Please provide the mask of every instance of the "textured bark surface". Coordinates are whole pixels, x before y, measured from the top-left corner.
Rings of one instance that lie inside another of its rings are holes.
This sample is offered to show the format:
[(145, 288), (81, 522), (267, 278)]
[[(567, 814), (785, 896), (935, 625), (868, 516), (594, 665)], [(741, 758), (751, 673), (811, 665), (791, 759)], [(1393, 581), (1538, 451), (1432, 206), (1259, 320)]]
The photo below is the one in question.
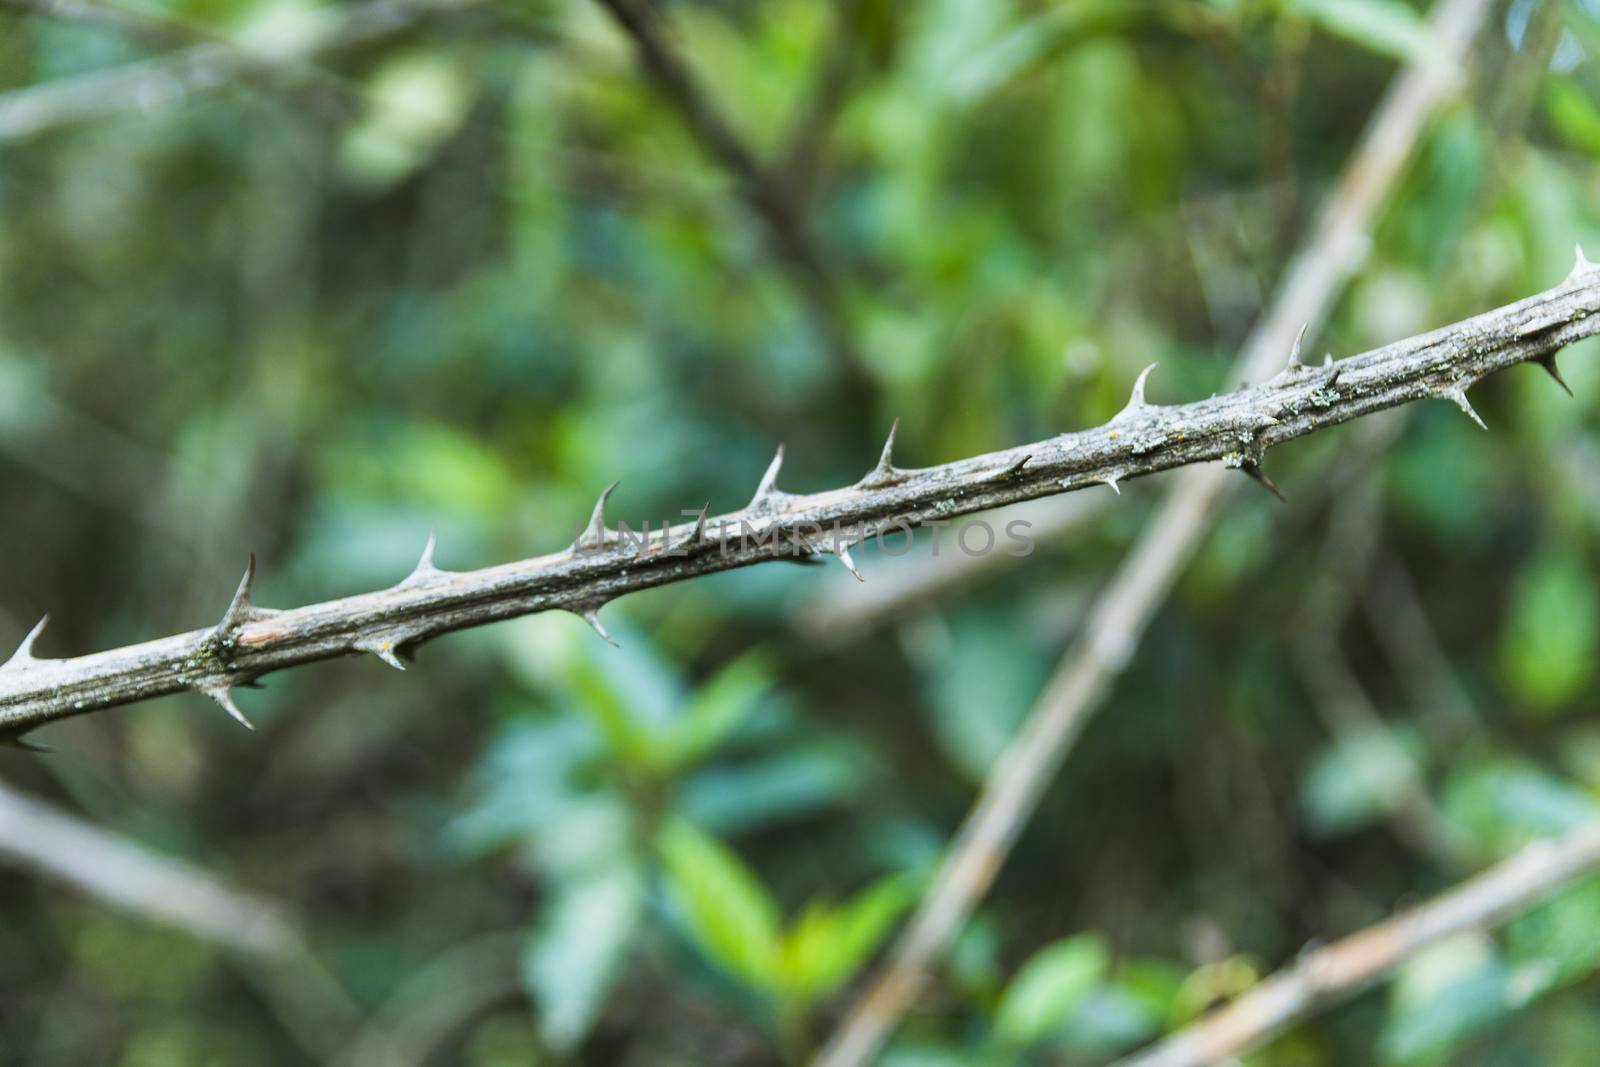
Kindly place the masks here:
[(399, 667), (397, 655), (446, 632), (549, 609), (573, 610), (598, 626), (597, 608), (624, 593), (775, 559), (834, 554), (854, 570), (847, 547), (876, 534), (935, 523), (1016, 501), (1122, 481), (1190, 464), (1217, 460), (1260, 478), (1260, 459), (1272, 446), (1380, 410), (1431, 397), (1453, 400), (1475, 419), (1465, 391), (1487, 375), (1522, 362), (1537, 362), (1554, 372), (1554, 354), (1564, 345), (1600, 331), (1600, 269), (1580, 256), (1565, 282), (1545, 292), (1444, 328), (1336, 362), (1306, 367), (1290, 354), (1285, 369), (1266, 383), (1196, 402), (1171, 406), (1149, 403), (1144, 392), (1149, 369), (1140, 376), (1127, 407), (1106, 425), (935, 467), (905, 470), (892, 464), (893, 433), (877, 466), (855, 485), (812, 494), (790, 494), (777, 489), (781, 448), (748, 507), (722, 516), (682, 523), (643, 539), (605, 526), (603, 493), (587, 530), (563, 552), (468, 572), (448, 573), (433, 566), (431, 542), (414, 572), (393, 588), (287, 610), (264, 610), (249, 603), (253, 561), (223, 619), (213, 627), (68, 660), (35, 658), (31, 650), (43, 621), (0, 671), (0, 734), (14, 739), (41, 723), (187, 689), (207, 694), (242, 721), (228, 691), (274, 670), (337, 656), (370, 652)]

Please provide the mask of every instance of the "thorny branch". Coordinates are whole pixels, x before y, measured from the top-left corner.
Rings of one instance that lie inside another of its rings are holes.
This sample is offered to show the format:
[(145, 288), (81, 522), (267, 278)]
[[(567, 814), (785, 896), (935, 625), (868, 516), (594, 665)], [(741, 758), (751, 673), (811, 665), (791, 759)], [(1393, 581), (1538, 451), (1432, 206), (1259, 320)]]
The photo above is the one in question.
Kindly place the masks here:
[(1539, 841), (1451, 890), (1397, 916), (1328, 945), (1302, 953), (1296, 961), (1213, 1014), (1172, 1035), (1146, 1051), (1117, 1062), (1116, 1067), (1196, 1067), (1233, 1061), (1296, 1023), (1348, 997), (1429, 946), (1453, 934), (1495, 926), (1516, 917), (1567, 884), (1600, 868), (1600, 825), (1590, 824), (1557, 839)]
[(15, 741), (28, 730), (57, 719), (186, 690), (204, 693), (248, 726), (230, 691), (275, 670), (344, 655), (371, 653), (395, 668), (419, 643), (456, 630), (554, 608), (578, 613), (606, 637), (596, 614), (602, 605), (626, 593), (771, 560), (835, 555), (854, 572), (849, 548), (865, 539), (1020, 501), (1216, 460), (1259, 478), (1263, 454), (1276, 445), (1379, 410), (1422, 399), (1447, 398), (1476, 421), (1466, 390), (1489, 374), (1528, 361), (1555, 373), (1555, 355), (1564, 345), (1600, 332), (1600, 269), (1580, 252), (1570, 276), (1550, 290), (1450, 326), (1343, 360), (1310, 367), (1300, 363), (1298, 343), (1282, 371), (1261, 385), (1182, 405), (1155, 405), (1144, 394), (1151, 366), (1140, 375), (1127, 406), (1104, 426), (928, 468), (906, 469), (894, 465), (892, 430), (877, 465), (854, 485), (810, 495), (780, 491), (781, 446), (749, 505), (726, 515), (673, 525), (640, 536), (606, 526), (605, 504), (614, 486), (602, 493), (585, 530), (562, 552), (458, 574), (435, 567), (431, 538), (414, 572), (392, 588), (287, 610), (263, 609), (252, 602), (254, 558), (218, 624), (208, 628), (80, 657), (46, 660), (33, 652), (46, 620), (41, 620), (0, 670), (0, 735)]

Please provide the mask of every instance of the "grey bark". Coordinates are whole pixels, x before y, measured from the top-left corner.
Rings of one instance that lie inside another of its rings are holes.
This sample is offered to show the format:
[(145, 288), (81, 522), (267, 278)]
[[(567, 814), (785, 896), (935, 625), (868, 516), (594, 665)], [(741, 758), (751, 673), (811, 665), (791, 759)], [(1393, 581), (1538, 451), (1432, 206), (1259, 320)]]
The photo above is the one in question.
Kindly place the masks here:
[(1127, 407), (1104, 426), (924, 469), (902, 469), (892, 463), (893, 432), (876, 467), (854, 485), (812, 494), (790, 494), (777, 489), (781, 447), (751, 503), (741, 511), (672, 526), (642, 539), (605, 526), (603, 493), (586, 530), (564, 551), (475, 571), (452, 573), (434, 567), (431, 541), (414, 573), (392, 588), (282, 611), (263, 609), (250, 603), (254, 560), (221, 621), (213, 627), (71, 659), (40, 659), (32, 654), (43, 620), (0, 671), (0, 736), (14, 739), (45, 722), (186, 690), (206, 693), (244, 723), (229, 691), (270, 672), (328, 658), (370, 652), (399, 668), (398, 655), (444, 633), (540, 611), (563, 608), (596, 624), (598, 607), (625, 593), (776, 559), (834, 554), (854, 571), (848, 547), (877, 534), (949, 519), (1013, 502), (1119, 482), (1190, 464), (1218, 461), (1262, 479), (1260, 459), (1277, 444), (1377, 411), (1430, 397), (1450, 399), (1476, 420), (1465, 391), (1487, 375), (1522, 362), (1538, 362), (1553, 374), (1559, 348), (1600, 331), (1600, 270), (1580, 254), (1570, 276), (1551, 290), (1429, 333), (1322, 366), (1300, 365), (1297, 346), (1283, 371), (1263, 384), (1184, 405), (1155, 405), (1144, 397), (1149, 368), (1140, 376)]

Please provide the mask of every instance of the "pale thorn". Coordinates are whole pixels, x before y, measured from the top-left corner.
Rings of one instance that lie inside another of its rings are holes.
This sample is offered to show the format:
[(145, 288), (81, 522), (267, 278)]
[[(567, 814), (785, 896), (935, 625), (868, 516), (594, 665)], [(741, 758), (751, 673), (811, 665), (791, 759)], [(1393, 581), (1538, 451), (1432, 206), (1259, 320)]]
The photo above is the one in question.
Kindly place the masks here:
[(1132, 389), (1129, 401), (1112, 421), (1117, 421), (1143, 409), (1152, 406), (1146, 398), (1146, 384), (1149, 377), (1159, 364), (1152, 363), (1139, 374)]
[(864, 578), (856, 566), (849, 550), (848, 546), (840, 544), (830, 550), (858, 581), (864, 582)]
[(1120, 479), (1117, 475), (1112, 474), (1101, 476), (1095, 480), (1109, 487), (1119, 496), (1121, 495), (1119, 484)]
[(1465, 387), (1457, 387), (1446, 394), (1458, 407), (1461, 411), (1474, 421), (1481, 429), (1488, 430), (1487, 426), (1475, 410), (1468, 399)]
[(608, 531), (606, 527), (605, 510), (608, 499), (620, 483), (615, 480), (601, 492), (594, 506), (588, 523), (568, 551), (575, 551), (584, 547), (588, 543), (592, 542), (597, 549), (604, 548)]
[(903, 474), (893, 465), (893, 450), (897, 433), (899, 419), (893, 421), (876, 466), (857, 484), (866, 488), (871, 488), (894, 484), (902, 478)]
[(969, 484), (982, 484), (1001, 481), (1019, 474), (1032, 458), (1032, 454), (1025, 454), (1017, 460), (1001, 467), (986, 471), (982, 471), (964, 477), (963, 481)]
[(1574, 265), (1566, 280), (1570, 281), (1582, 274), (1594, 269), (1596, 264), (1588, 260), (1580, 243), (1575, 243), (1574, 253), (1575, 257)]
[(404, 663), (399, 659), (394, 644), (389, 640), (378, 638), (356, 642), (355, 647), (361, 651), (370, 653), (376, 656), (386, 664), (400, 671), (406, 671)]
[(422, 583), (435, 576), (442, 573), (435, 564), (434, 559), (437, 542), (436, 530), (431, 530), (419, 559), (411, 571), (399, 584), (400, 588)]
[(30, 752), (47, 754), (53, 751), (50, 747), (29, 741), (22, 735), (0, 735), (0, 744), (10, 747)]
[(1288, 362), (1288, 368), (1292, 370), (1302, 367), (1300, 356), (1303, 339), (1309, 327), (1309, 321), (1303, 323), (1294, 340)]
[(231, 697), (230, 687), (225, 684), (202, 684), (198, 686), (200, 691), (218, 704), (236, 721), (248, 729), (253, 731), (255, 727), (238, 707)]
[(609, 633), (600, 620), (598, 614), (598, 608), (586, 607), (576, 611), (602, 639), (612, 646), (620, 648), (619, 644)]
[(50, 617), (48, 612), (38, 621), (23, 639), (13, 654), (0, 668), (22, 667), (39, 660), (33, 653), (34, 646), (43, 630), (49, 622)]
[(771, 498), (779, 495), (776, 483), (784, 458), (784, 447), (781, 443), (777, 448), (775, 455), (762, 477), (748, 507), (753, 508), (758, 508)]

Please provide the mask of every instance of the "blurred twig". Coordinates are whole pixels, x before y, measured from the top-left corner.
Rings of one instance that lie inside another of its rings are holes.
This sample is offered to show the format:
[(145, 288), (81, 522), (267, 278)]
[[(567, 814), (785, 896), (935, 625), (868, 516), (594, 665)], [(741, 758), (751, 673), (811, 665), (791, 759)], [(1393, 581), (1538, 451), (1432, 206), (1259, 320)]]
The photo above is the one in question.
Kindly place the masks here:
[(784, 180), (763, 164), (698, 86), (690, 70), (674, 50), (654, 9), (639, 0), (598, 0), (633, 41), (645, 70), (681, 113), (690, 130), (711, 157), (734, 178), (746, 202), (765, 227), (780, 260), (810, 306), (817, 323), (847, 377), (860, 378), (862, 371), (859, 357), (849, 333), (836, 282)]
[(486, 934), (453, 946), (400, 984), (337, 1062), (350, 1067), (418, 1067), (431, 1061), (440, 1044), (465, 1023), (492, 1005), (523, 995), (518, 966), (528, 937), (521, 929)]
[[(292, 69), (330, 51), (354, 46), (410, 28), (426, 20), (478, 6), (484, 0), (369, 0), (337, 10), (338, 14), (318, 22), (288, 46), (270, 50), (249, 48), (246, 44), (214, 38), (210, 33), (180, 24), (155, 23), (205, 41), (158, 57), (99, 71), (64, 78), (0, 94), (0, 143), (26, 138), (54, 128), (135, 109), (150, 109), (233, 83), (257, 73)], [(79, 0), (57, 13), (91, 6)]]
[(260, 899), (220, 886), (211, 875), (171, 858), (159, 856), (127, 840), (48, 807), (0, 783), (0, 854), (62, 879), (102, 899), (219, 944), (255, 954), (285, 956), (297, 950), (299, 938), (276, 907)]
[(1578, 829), (1563, 837), (1534, 843), (1508, 859), (1422, 905), (1324, 947), (1303, 953), (1295, 962), (1258, 985), (1227, 1006), (1145, 1051), (1118, 1062), (1117, 1067), (1198, 1067), (1230, 1061), (1258, 1047), (1287, 1028), (1356, 993), (1425, 948), (1453, 934), (1496, 926), (1524, 913), (1567, 884), (1600, 868), (1600, 823)]
[[(319, 1058), (328, 1056), (355, 1020), (355, 1009), (342, 987), (313, 955), (278, 905), (220, 884), (212, 874), (171, 857), (159, 855), (130, 840), (63, 812), (0, 783), (0, 856), (71, 885), (104, 903), (186, 932), (205, 941), (245, 954), (239, 968), (244, 979), (259, 989), (285, 1027), (303, 1047)], [(388, 1034), (373, 1025), (366, 1039), (372, 1049), (387, 1047)]]
[[(988, 887), (1069, 748), (1117, 674), (1125, 668), (1145, 627), (1210, 524), (1210, 514), (1228, 484), (1224, 470), (1210, 466), (1186, 472), (1093, 608), (1085, 629), (1047, 686), (1020, 731), (995, 764), (928, 893), (896, 945), (889, 963), (814, 1062), (817, 1067), (857, 1067), (871, 1060), (910, 1005), (930, 964), (945, 950)], [(1429, 118), (1456, 87), (1455, 69), (1464, 58), (1490, 6), (1488, 0), (1440, 0), (1430, 20), (1434, 47), (1426, 60), (1413, 61), (1392, 83), (1301, 253), (1294, 259), (1272, 308), (1240, 352), (1233, 377), (1237, 381), (1261, 381), (1272, 374), (1302, 328), (1319, 328), (1339, 291), (1363, 259), (1374, 222)]]

